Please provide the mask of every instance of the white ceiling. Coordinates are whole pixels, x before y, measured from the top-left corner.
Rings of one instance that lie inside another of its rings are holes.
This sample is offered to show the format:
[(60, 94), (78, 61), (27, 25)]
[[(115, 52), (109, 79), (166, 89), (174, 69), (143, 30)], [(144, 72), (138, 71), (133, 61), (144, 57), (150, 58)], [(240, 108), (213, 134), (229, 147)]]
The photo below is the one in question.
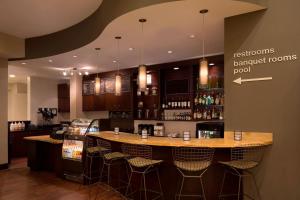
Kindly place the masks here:
[(73, 25), (81, 21), (86, 18), (94, 12), (101, 4), (103, 0), (33, 0), (0, 0), (0, 32), (16, 36), (21, 38), (25, 38), (39, 36), (55, 32), (64, 29)]
[[(202, 29), (202, 17), (198, 10), (205, 9), (210, 10), (205, 17), (205, 54), (210, 55), (221, 54), (224, 50), (224, 18), (227, 17), (263, 9), (262, 7), (256, 5), (233, 0), (187, 0), (161, 4), (139, 9), (126, 14), (116, 19), (110, 23), (99, 37), (92, 43), (79, 49), (52, 57), (30, 60), (25, 61), (27, 65), (22, 65), (22, 61), (9, 62), (9, 73), (17, 73), (21, 68), (25, 73), (26, 69), (31, 69), (30, 73), (34, 73), (40, 76), (49, 76), (62, 78), (62, 70), (75, 67), (79, 69), (86, 68), (90, 73), (115, 70), (117, 65), (111, 61), (116, 60), (116, 42), (114, 38), (117, 34), (123, 37), (120, 43), (120, 62), (121, 68), (127, 68), (139, 65), (139, 51), (142, 45), (141, 26), (137, 19), (144, 18), (148, 19), (144, 29), (144, 63), (147, 64), (163, 63), (202, 56), (202, 37), (201, 33)], [(95, 47), (101, 47), (100, 53), (94, 50)], [(189, 36), (192, 34), (196, 36), (192, 40)], [(127, 50), (131, 47), (135, 49), (132, 51)], [(166, 53), (170, 50), (174, 52), (171, 54)], [(54, 61), (51, 63), (47, 62), (50, 59)]]

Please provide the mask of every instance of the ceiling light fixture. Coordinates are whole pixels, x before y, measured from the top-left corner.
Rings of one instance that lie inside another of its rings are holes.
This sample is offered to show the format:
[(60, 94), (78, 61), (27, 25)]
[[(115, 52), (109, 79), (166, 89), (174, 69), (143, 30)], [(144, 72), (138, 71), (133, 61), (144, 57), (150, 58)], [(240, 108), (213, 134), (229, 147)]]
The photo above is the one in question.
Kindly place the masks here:
[(195, 37), (194, 33), (193, 35), (192, 33), (189, 37), (189, 38), (194, 39)]
[(67, 72), (65, 70), (63, 73), (63, 76), (67, 76)]
[(139, 19), (139, 21), (141, 24), (142, 42), (142, 46), (140, 54), (140, 64), (138, 70), (138, 81), (139, 91), (144, 92), (142, 91), (146, 91), (147, 85), (147, 70), (145, 65), (144, 64), (144, 23), (148, 20), (144, 19)]
[(131, 47), (127, 50), (132, 51), (135, 49)]
[(77, 58), (77, 55), (73, 55), (73, 58)]
[(15, 78), (17, 76), (13, 74), (11, 74), (10, 73), (9, 78)]
[(209, 66), (214, 66), (216, 64), (214, 63), (209, 63)]
[(85, 75), (89, 75), (89, 72), (85, 71), (84, 75), (85, 73)]
[(170, 50), (169, 49), (168, 54), (172, 54), (174, 52)]
[(203, 24), (202, 29), (202, 51), (203, 55), (201, 61), (200, 60), (199, 73), (199, 77), (200, 87), (205, 88), (207, 87), (208, 83), (208, 62), (205, 58), (205, 44), (204, 25), (205, 25), (204, 20), (205, 14), (209, 12), (208, 11), (207, 9), (202, 9), (204, 10), (200, 10), (200, 12), (202, 15), (202, 26)]
[(51, 63), (54, 61), (50, 59), (47, 61)]
[(177, 67), (172, 68), (175, 70), (179, 70), (181, 68)]
[(24, 65), (28, 64), (25, 62), (20, 63), (23, 65)]
[(120, 46), (119, 41), (121, 40), (121, 36), (116, 36), (115, 38), (117, 41), (117, 62), (118, 60), (117, 65), (117, 73), (115, 79), (115, 95), (117, 96), (121, 96), (122, 81), (121, 78), (119, 71), (120, 65)]
[(113, 59), (113, 63), (116, 63), (118, 61), (114, 60)]
[(82, 76), (82, 72), (78, 72), (78, 75), (81, 76)]

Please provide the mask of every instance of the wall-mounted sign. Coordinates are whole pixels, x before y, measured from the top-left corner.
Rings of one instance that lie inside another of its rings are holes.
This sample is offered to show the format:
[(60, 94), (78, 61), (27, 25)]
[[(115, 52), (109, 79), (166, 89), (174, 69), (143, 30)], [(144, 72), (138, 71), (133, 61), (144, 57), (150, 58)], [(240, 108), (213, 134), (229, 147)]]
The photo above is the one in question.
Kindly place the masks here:
[(272, 77), (255, 78), (246, 79), (242, 79), (240, 76), (239, 78), (234, 80), (233, 82), (241, 85), (242, 83), (247, 82), (262, 81), (272, 80)]

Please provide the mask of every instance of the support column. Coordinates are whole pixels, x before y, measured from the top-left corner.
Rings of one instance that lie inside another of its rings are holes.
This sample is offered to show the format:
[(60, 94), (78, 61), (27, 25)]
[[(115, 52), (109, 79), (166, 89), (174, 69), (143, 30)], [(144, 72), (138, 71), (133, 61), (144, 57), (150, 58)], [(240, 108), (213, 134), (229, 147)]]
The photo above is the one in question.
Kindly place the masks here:
[(6, 167), (8, 162), (8, 63), (7, 59), (0, 58), (0, 169)]
[(82, 108), (82, 76), (80, 76), (76, 73), (71, 77), (70, 84), (70, 120), (74, 120), (72, 119), (83, 117)]

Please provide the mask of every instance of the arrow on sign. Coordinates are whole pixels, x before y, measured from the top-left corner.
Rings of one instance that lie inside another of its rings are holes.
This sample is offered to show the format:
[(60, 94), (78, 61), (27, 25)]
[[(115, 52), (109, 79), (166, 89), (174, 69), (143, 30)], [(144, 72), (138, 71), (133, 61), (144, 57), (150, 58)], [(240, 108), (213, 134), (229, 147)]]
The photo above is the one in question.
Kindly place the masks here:
[(233, 80), (233, 82), (238, 84), (240, 85), (244, 82), (248, 82), (261, 81), (272, 80), (272, 77), (255, 78), (249, 79), (243, 79), (240, 77), (237, 79)]

